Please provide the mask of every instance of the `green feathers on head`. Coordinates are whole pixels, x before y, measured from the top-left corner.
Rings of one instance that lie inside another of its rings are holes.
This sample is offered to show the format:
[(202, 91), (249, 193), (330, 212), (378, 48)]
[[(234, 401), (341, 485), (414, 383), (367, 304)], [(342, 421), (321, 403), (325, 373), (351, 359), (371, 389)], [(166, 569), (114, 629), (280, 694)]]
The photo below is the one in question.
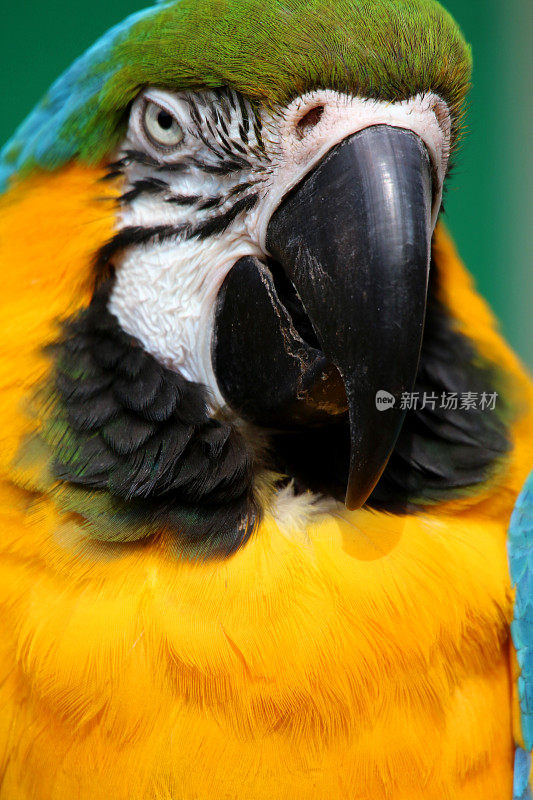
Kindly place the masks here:
[(372, 98), (394, 101), (432, 90), (450, 105), (457, 135), (471, 72), (471, 55), (460, 31), (450, 15), (434, 0), (182, 0), (160, 5), (134, 16), (106, 35), (56, 83), (42, 103), (25, 122), (3, 153), (4, 173), (17, 171), (29, 164), (54, 168), (75, 157), (95, 162), (114, 149), (123, 134), (130, 102), (146, 84), (174, 90), (193, 88), (231, 86), (257, 103), (272, 106), (285, 103), (298, 95), (316, 88), (328, 88)]
[(316, 88), (331, 88), (368, 97), (394, 101), (430, 89), (444, 98), (457, 116), (468, 87), (471, 70), (470, 52), (457, 26), (446, 12), (434, 0), (182, 0), (162, 8), (157, 18), (141, 21), (115, 50), (112, 59), (117, 68), (107, 82), (99, 99), (102, 108), (113, 113), (127, 105), (144, 85), (150, 84), (172, 89), (230, 86), (260, 104), (273, 105), (286, 103), (298, 95)]

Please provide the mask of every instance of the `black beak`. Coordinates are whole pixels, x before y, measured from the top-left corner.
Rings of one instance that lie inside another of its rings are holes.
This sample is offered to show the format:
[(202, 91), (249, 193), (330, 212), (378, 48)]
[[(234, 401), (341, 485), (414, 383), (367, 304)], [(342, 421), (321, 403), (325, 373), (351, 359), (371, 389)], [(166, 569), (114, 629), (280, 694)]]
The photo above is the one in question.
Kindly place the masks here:
[(399, 404), (402, 393), (411, 391), (416, 377), (423, 332), (431, 245), (432, 174), (429, 156), (421, 140), (411, 132), (378, 125), (364, 130), (343, 141), (285, 198), (268, 223), (267, 247), (277, 265), (263, 264), (252, 258), (241, 259), (227, 276), (218, 298), (213, 346), (214, 369), (221, 392), (229, 405), (244, 417), (262, 425), (278, 429), (306, 425), (320, 425), (349, 413), (351, 448), (346, 504), (351, 510), (364, 504), (383, 472), (395, 444), (405, 413)]

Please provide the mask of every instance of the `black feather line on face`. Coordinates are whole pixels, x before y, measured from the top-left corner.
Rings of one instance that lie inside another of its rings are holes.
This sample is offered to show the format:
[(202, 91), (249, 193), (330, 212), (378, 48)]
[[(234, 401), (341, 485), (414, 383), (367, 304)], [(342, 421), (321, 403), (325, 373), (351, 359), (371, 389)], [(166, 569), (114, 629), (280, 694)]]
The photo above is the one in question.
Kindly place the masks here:
[[(218, 107), (205, 104), (206, 109), (213, 115), (211, 120), (208, 113), (203, 120), (196, 103), (200, 96), (189, 95), (186, 99), (190, 109), (195, 129), (195, 134), (211, 152), (215, 153), (222, 161), (227, 157), (240, 164), (242, 169), (250, 169), (254, 167), (246, 156), (253, 155), (262, 159), (265, 155), (261, 140), (259, 116), (253, 122), (253, 129), (257, 136), (257, 146), (250, 144), (250, 112), (242, 96), (238, 94), (236, 103), (233, 92), (218, 92)], [(237, 128), (239, 141), (232, 137), (229, 126), (235, 123)], [(203, 131), (204, 123), (211, 137), (211, 141), (206, 137)]]
[(249, 114), (248, 109), (242, 95), (238, 94), (238, 99), (242, 121), (242, 123), (239, 127), (240, 134), (243, 141), (247, 144), (248, 142), (248, 137), (250, 126)]
[(165, 199), (165, 202), (176, 205), (181, 206), (190, 206), (194, 205), (199, 202), (203, 198), (199, 195), (173, 195)]
[(142, 195), (162, 196), (169, 191), (169, 184), (159, 178), (149, 177), (133, 182), (130, 189), (121, 195), (118, 202), (125, 205), (130, 204)]
[(185, 95), (185, 102), (186, 100), (197, 134), (201, 129), (202, 123), (201, 116), (198, 110), (194, 96), (190, 95)]
[(210, 175), (225, 176), (242, 171), (249, 166), (248, 162), (233, 153), (231, 158), (218, 164), (208, 164), (194, 157), (190, 157), (177, 164), (167, 165), (163, 165), (158, 168), (162, 171), (168, 171), (170, 172), (183, 171), (191, 167), (195, 167), (200, 171)]
[(242, 182), (236, 185), (228, 192), (227, 196), (228, 198), (232, 197), (245, 191), (250, 188), (258, 182)]
[(230, 147), (231, 145), (232, 150), (236, 150), (241, 153), (245, 155), (247, 152), (246, 148), (244, 147), (234, 140), (231, 140)]
[(116, 234), (97, 252), (94, 263), (95, 283), (97, 287), (109, 278), (112, 273), (112, 267), (111, 263), (114, 257), (128, 248), (136, 246), (141, 246), (149, 242), (156, 242), (162, 239), (180, 235), (189, 229), (191, 225), (176, 226), (166, 225), (149, 227), (137, 226), (129, 226), (121, 230)]
[(228, 152), (228, 157), (221, 151), (216, 151), (206, 139), (205, 143), (220, 161), (215, 164), (210, 164), (191, 156), (184, 157), (175, 163), (161, 163), (144, 152), (131, 150), (125, 151), (121, 159), (109, 164), (103, 180), (110, 180), (124, 175), (124, 171), (127, 166), (134, 163), (140, 166), (152, 168), (158, 172), (175, 174), (185, 172), (193, 168), (210, 175), (227, 176), (250, 168), (250, 163), (237, 152)]
[(254, 133), (257, 143), (258, 148), (261, 153), (266, 154), (266, 150), (262, 136), (262, 131), (263, 127), (261, 118), (257, 110), (254, 108), (254, 114), (253, 127)]
[(222, 214), (211, 218), (201, 223), (194, 227), (193, 232), (188, 238), (192, 238), (192, 236), (197, 236), (202, 239), (221, 233), (228, 228), (231, 223), (242, 213), (249, 211), (255, 206), (258, 201), (258, 194), (252, 194), (239, 200), (227, 211)]
[(229, 136), (229, 130), (225, 120), (219, 112), (215, 106), (214, 112), (216, 123), (221, 129), (225, 136)]
[(106, 284), (97, 291), (89, 308), (65, 325), (63, 339), (52, 348), (55, 361), (55, 404), (62, 434), (55, 443), (54, 473), (57, 479), (85, 490), (108, 493), (145, 519), (171, 529), (186, 543), (198, 543), (203, 555), (229, 556), (249, 537), (260, 516), (253, 490), (254, 466), (253, 452), (236, 428), (210, 417), (205, 389), (160, 365), (137, 341), (122, 330), (117, 320), (107, 309), (110, 285)]
[[(148, 227), (138, 226), (130, 226), (122, 229), (109, 240), (98, 252), (95, 259), (96, 285), (109, 277), (109, 266), (114, 257), (126, 249), (134, 246), (138, 247), (148, 243), (161, 243), (167, 240), (180, 238), (185, 241), (194, 238), (204, 239), (224, 232), (229, 226), (240, 214), (251, 210), (258, 201), (258, 194), (252, 194), (238, 200), (226, 211), (209, 218), (194, 226), (190, 223), (185, 223), (181, 225), (161, 225)], [(188, 200), (194, 198), (179, 198), (174, 201), (181, 205), (183, 200)], [(218, 205), (218, 198), (213, 198), (213, 205)]]
[(220, 206), (224, 202), (226, 198), (222, 196), (215, 197), (210, 197), (204, 200), (198, 204), (198, 210), (208, 210)]
[(144, 151), (129, 149), (124, 152), (122, 159), (115, 163), (125, 166), (134, 163), (139, 165), (157, 168), (160, 166), (160, 162)]
[(242, 154), (246, 155), (246, 150), (233, 140), (225, 137), (219, 129), (217, 132), (220, 145), (225, 154), (235, 161), (241, 164), (242, 169), (250, 169), (252, 165), (250, 163)]
[(233, 90), (222, 88), (214, 91), (216, 92), (218, 103), (217, 110), (221, 110), (225, 117), (227, 122), (231, 124), (232, 116), (232, 107), (236, 110), (235, 104), (231, 102), (235, 93)]
[[(200, 123), (199, 121), (196, 125), (196, 135), (203, 143), (216, 157), (222, 161), (225, 159), (225, 155), (222, 149), (218, 149), (203, 133)], [(216, 138), (216, 133), (214, 129), (208, 120), (206, 120), (206, 124), (209, 131), (214, 139)]]

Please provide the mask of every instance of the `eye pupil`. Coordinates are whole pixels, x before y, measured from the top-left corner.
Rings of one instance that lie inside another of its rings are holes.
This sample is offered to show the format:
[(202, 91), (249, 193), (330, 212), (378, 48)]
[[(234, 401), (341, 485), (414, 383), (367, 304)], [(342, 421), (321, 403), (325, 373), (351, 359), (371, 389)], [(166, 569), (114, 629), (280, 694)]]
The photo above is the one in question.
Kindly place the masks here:
[(164, 110), (161, 110), (158, 115), (157, 120), (160, 127), (164, 130), (170, 130), (172, 127), (174, 121), (172, 116)]
[(142, 124), (144, 133), (152, 145), (168, 150), (170, 148), (175, 148), (183, 141), (183, 132), (175, 115), (157, 103), (148, 100), (145, 104), (143, 109)]

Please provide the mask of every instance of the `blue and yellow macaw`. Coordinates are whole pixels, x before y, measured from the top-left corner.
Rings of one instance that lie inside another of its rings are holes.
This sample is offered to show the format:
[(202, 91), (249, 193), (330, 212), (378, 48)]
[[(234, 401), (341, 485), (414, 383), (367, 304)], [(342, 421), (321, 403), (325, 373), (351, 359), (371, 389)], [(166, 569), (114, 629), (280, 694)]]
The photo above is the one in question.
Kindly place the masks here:
[(0, 606), (0, 799), (9, 800), (497, 800), (530, 798), (530, 755), (533, 744), (533, 477), (523, 490), (533, 463), (533, 383), (499, 334), (440, 220), (442, 195), (460, 135), (471, 68), (470, 51), (452, 18), (433, 0), (181, 0), (158, 4), (115, 27), (61, 77), (1, 153), (0, 244), (2, 271), (0, 358)]

